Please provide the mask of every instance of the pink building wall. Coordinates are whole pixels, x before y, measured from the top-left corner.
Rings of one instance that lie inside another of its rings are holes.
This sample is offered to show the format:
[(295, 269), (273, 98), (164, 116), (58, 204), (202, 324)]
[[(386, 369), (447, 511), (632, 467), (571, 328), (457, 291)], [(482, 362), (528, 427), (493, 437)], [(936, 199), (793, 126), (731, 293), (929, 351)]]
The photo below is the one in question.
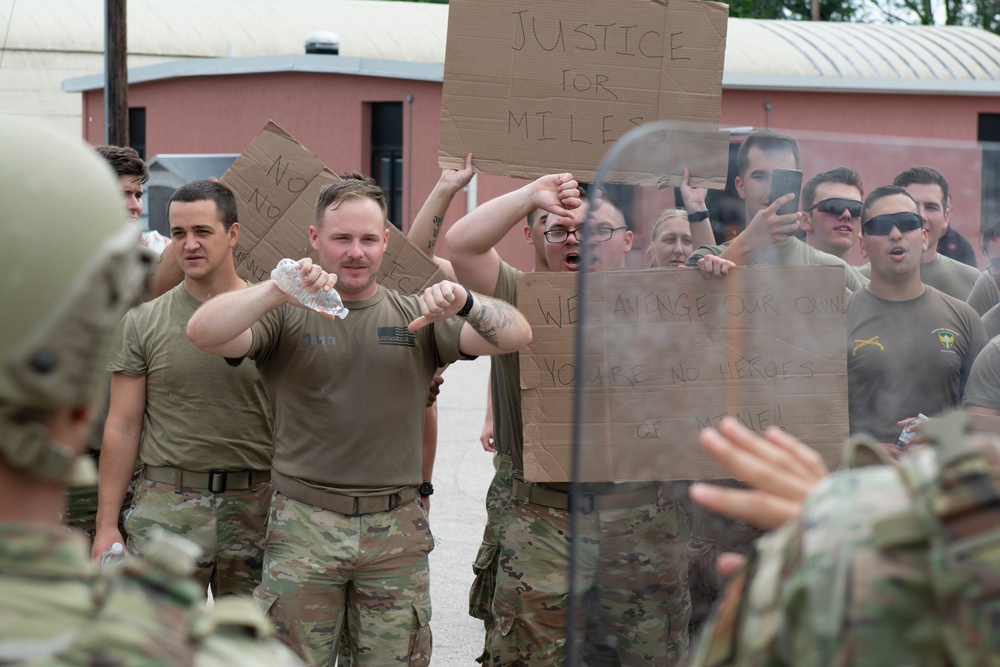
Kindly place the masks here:
[[(240, 153), (269, 119), (276, 122), (337, 172), (353, 170), (369, 172), (370, 133), (368, 104), (375, 102), (402, 102), (404, 106), (404, 231), (441, 174), (437, 162), (441, 83), (339, 74), (286, 72), (220, 76), (186, 77), (130, 85), (129, 106), (146, 108), (147, 154), (174, 153)], [(821, 170), (847, 163), (862, 172), (867, 189), (889, 182), (897, 172), (913, 163), (930, 164), (943, 172), (953, 188), (953, 225), (978, 246), (981, 151), (955, 148), (955, 142), (976, 142), (978, 113), (1000, 113), (1000, 97), (827, 93), (723, 90), (721, 123), (725, 126), (766, 126), (789, 131), (801, 138), (802, 168), (806, 178)], [(83, 93), (83, 137), (94, 145), (103, 141), (103, 90), (97, 89)], [(505, 238), (498, 250), (518, 268), (531, 269), (532, 254), (518, 228)], [(486, 201), (525, 183), (496, 176), (480, 176), (477, 201)], [(869, 137), (853, 140), (842, 135), (909, 136), (919, 143), (872, 143)], [(466, 195), (458, 195), (446, 215), (446, 229), (466, 211)], [(447, 245), (442, 233), (438, 252), (447, 257)], [(837, 138), (820, 138), (819, 132), (840, 134)], [(768, 119), (763, 103), (772, 103)]]

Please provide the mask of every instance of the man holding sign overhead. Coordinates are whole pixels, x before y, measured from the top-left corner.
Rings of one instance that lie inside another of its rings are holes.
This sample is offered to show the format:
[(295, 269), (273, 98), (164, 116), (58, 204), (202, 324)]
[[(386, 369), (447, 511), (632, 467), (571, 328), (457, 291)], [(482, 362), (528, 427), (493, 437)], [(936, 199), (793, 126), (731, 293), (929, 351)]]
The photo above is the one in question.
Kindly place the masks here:
[[(578, 544), (584, 545), (579, 600), (614, 638), (621, 664), (673, 665), (686, 653), (689, 606), (686, 553), (689, 528), (668, 484), (588, 484), (584, 495), (592, 504), (584, 514)], [(492, 598), (493, 628), (488, 634), (484, 665), (562, 665), (566, 660), (567, 608), (569, 601), (570, 497), (567, 484), (534, 484), (524, 481), (524, 448), (519, 359), (518, 353), (495, 357), (492, 369), (492, 392), (497, 454), (513, 459), (512, 502), (498, 520), (497, 545), (484, 544), (476, 563), (479, 579), (497, 578)], [(547, 175), (516, 191), (487, 202), (457, 222), (448, 234), (450, 257), (457, 276), (473, 288), (516, 305), (518, 271), (503, 261), (493, 247), (534, 208), (550, 212), (544, 223), (545, 253), (550, 271), (609, 270), (622, 268), (633, 239), (620, 210), (606, 198), (580, 202), (577, 185), (570, 174)], [(590, 263), (583, 267), (584, 221), (589, 223)], [(629, 554), (629, 562), (623, 564), (622, 554)]]

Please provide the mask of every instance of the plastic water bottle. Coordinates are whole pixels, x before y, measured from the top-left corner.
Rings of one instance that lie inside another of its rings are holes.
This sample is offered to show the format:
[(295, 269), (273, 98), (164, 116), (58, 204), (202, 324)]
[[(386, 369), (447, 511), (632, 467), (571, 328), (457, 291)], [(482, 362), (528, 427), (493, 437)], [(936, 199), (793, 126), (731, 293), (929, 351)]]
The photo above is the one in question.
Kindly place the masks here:
[(114, 542), (110, 548), (103, 553), (101, 560), (101, 567), (103, 568), (119, 564), (126, 559), (127, 555), (123, 546), (120, 542)]
[(302, 278), (299, 263), (291, 259), (286, 258), (281, 260), (271, 274), (271, 278), (280, 289), (296, 299), (305, 306), (316, 311), (333, 315), (342, 319), (346, 317), (349, 311), (344, 305), (340, 296), (335, 290), (325, 291), (311, 291), (302, 286)]

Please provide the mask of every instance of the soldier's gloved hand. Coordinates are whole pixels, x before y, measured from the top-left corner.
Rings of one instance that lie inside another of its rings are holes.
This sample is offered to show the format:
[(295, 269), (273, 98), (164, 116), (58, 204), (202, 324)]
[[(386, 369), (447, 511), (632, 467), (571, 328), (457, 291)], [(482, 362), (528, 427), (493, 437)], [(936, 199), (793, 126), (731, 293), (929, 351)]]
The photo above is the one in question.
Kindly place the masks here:
[(712, 457), (739, 479), (751, 486), (750, 490), (726, 488), (700, 483), (692, 485), (690, 492), (692, 499), (711, 511), (733, 519), (738, 519), (766, 529), (772, 529), (799, 515), (802, 502), (828, 471), (819, 454), (792, 436), (774, 427), (767, 429), (765, 439), (739, 424), (734, 418), (723, 418), (719, 430), (708, 428), (702, 431), (698, 439)]

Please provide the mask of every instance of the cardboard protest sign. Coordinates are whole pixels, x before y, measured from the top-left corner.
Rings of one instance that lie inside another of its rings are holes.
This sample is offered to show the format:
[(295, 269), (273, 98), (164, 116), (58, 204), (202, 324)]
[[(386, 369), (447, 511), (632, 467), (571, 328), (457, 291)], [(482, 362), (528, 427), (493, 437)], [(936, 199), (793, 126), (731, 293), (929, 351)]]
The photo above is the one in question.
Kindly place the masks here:
[(682, 175), (684, 166), (690, 167), (693, 186), (724, 188), (728, 164), (728, 134), (718, 132), (728, 13), (727, 3), (686, 0), (550, 0), (546, 2), (451, 0), (449, 7), (449, 23), (443, 88), (439, 156), (440, 166), (461, 169), (466, 155), (472, 151), (476, 168), (485, 173), (532, 179), (548, 173), (571, 172), (580, 180), (593, 181), (602, 156), (628, 131), (654, 121), (673, 121), (691, 125), (680, 139), (655, 143), (660, 156), (655, 165), (662, 169), (668, 154), (669, 173), (643, 173), (638, 169), (610, 174), (606, 181), (654, 183), (665, 175)]
[[(243, 279), (258, 282), (268, 279), (271, 271), (282, 258), (316, 257), (309, 241), (309, 227), (313, 224), (318, 196), (323, 187), (338, 180), (338, 176), (324, 166), (320, 160), (275, 123), (269, 122), (237, 159), (221, 179), (236, 195), (240, 225), (239, 241), (234, 250), (237, 272)], [(388, 246), (379, 271), (379, 283), (405, 294), (418, 293), (428, 286), (446, 278), (435, 264), (391, 225)]]
[[(758, 433), (775, 424), (817, 449), (830, 465), (837, 465), (848, 430), (845, 275), (842, 267), (807, 267), (734, 268), (724, 280), (705, 280), (698, 271), (679, 269), (623, 270), (588, 274), (585, 300), (578, 294), (577, 275), (565, 273), (527, 273), (518, 278), (518, 305), (533, 327), (533, 342), (520, 356), (524, 436), (524, 470), (527, 481), (570, 481), (572, 402), (577, 375), (582, 375), (581, 482), (730, 478), (697, 444), (697, 433), (729, 414)], [(584, 337), (584, 364), (578, 371), (574, 355), (575, 337), (582, 331)]]

